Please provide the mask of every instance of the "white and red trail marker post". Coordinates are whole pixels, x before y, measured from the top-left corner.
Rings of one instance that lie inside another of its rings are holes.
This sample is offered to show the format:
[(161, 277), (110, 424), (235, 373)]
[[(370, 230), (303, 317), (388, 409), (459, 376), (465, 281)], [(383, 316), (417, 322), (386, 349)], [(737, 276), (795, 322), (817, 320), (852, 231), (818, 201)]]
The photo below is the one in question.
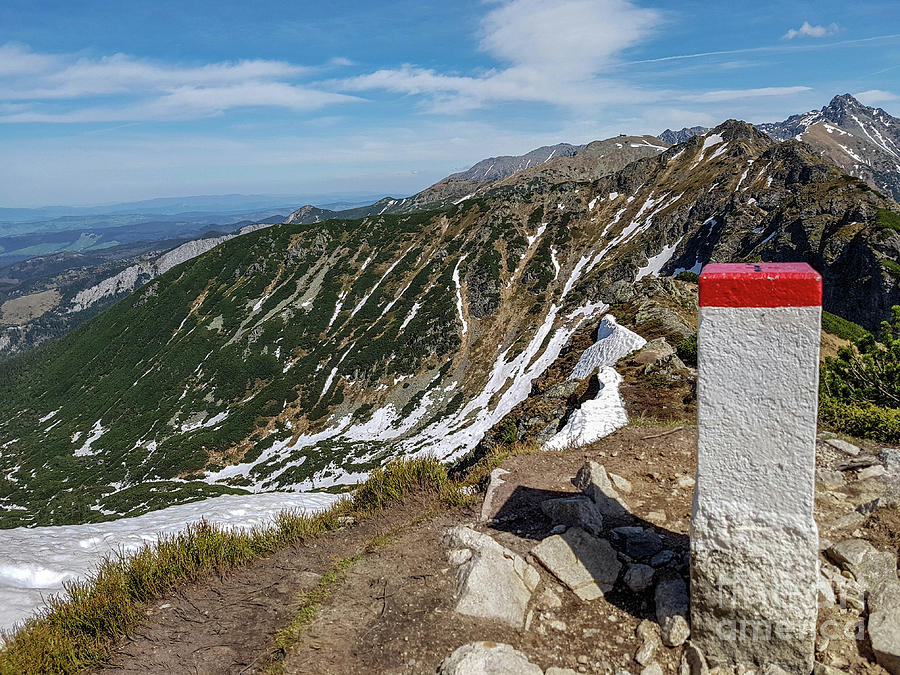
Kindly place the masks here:
[(698, 383), (698, 464), (691, 525), (691, 605), (692, 639), (713, 664), (778, 664), (790, 672), (812, 672), (817, 613), (818, 533), (813, 514), (822, 277), (805, 263), (763, 263), (755, 264), (710, 264), (704, 268), (699, 280)]

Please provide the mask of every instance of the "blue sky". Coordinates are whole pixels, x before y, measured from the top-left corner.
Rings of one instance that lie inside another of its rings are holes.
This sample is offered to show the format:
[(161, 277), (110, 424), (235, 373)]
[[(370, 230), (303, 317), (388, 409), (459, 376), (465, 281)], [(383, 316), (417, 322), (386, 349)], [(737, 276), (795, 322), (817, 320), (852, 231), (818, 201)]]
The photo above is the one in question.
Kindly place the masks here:
[(767, 122), (826, 104), (834, 94), (848, 92), (900, 116), (900, 4), (896, 0), (757, 2), (677, 0), (529, 0), (254, 2), (163, 0), (115, 3), (107, 0), (3, 0), (0, 8), (0, 207), (99, 203), (176, 195), (246, 193), (313, 195), (357, 193), (407, 195), (486, 156), (517, 153), (555, 142), (582, 143), (620, 133), (657, 133), (667, 127), (715, 124), (730, 117)]

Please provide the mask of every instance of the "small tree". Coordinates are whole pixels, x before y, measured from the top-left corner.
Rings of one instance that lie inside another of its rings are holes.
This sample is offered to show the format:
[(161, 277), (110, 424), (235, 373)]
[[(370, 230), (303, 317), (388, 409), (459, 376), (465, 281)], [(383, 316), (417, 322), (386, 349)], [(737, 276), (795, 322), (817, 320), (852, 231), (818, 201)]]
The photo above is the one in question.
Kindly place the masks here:
[(837, 357), (828, 357), (822, 370), (822, 393), (839, 401), (856, 404), (870, 404), (886, 408), (900, 408), (900, 306), (893, 306), (892, 311), (892, 321), (882, 323), (878, 342), (870, 335), (840, 349)]

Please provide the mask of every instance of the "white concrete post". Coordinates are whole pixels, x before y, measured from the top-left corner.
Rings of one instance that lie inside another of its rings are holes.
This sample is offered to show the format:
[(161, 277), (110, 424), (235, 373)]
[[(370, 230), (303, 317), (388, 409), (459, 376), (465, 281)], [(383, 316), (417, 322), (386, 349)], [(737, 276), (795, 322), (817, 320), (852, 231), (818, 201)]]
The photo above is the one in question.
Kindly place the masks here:
[(822, 285), (821, 278), (809, 265), (799, 263), (708, 264), (701, 273), (698, 348), (698, 465), (691, 526), (691, 605), (692, 639), (713, 664), (778, 664), (790, 672), (812, 672), (817, 611), (818, 531), (813, 517), (815, 456)]

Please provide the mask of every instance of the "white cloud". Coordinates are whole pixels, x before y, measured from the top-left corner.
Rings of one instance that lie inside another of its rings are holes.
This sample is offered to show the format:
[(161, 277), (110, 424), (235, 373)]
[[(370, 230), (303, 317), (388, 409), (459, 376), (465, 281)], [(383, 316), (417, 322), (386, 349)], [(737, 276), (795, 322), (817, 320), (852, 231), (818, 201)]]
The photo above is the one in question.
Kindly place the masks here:
[(872, 89), (854, 94), (854, 97), (862, 103), (866, 105), (871, 105), (879, 103), (896, 101), (900, 99), (900, 95), (898, 95), (888, 91), (876, 89)]
[(510, 0), (493, 9), (483, 18), (479, 47), (499, 61), (501, 67), (473, 75), (445, 74), (412, 65), (382, 70), (332, 83), (336, 88), (351, 91), (381, 90), (431, 97), (431, 111), (451, 112), (482, 107), (490, 103), (508, 101), (531, 101), (578, 107), (611, 103), (643, 103), (657, 100), (660, 94), (604, 75), (613, 69), (621, 52), (645, 39), (661, 22), (661, 15), (654, 10), (640, 8), (628, 0)]
[[(235, 108), (254, 106), (284, 108), (296, 111), (309, 111), (333, 104), (359, 101), (358, 97), (318, 89), (295, 81), (320, 72), (316, 68), (269, 60), (248, 60), (187, 66), (152, 62), (121, 54), (92, 58), (69, 55), (38, 54), (18, 45), (0, 45), (0, 122), (96, 122), (188, 119), (214, 116)], [(335, 59), (331, 65), (347, 65), (347, 60)], [(83, 99), (91, 99), (90, 105), (78, 105)], [(101, 105), (96, 102), (97, 98), (106, 99)]]
[(836, 34), (839, 28), (837, 24), (833, 23), (827, 26), (821, 25), (812, 25), (808, 22), (804, 21), (802, 25), (796, 29), (790, 29), (783, 35), (783, 39), (791, 40), (797, 37), (802, 37), (821, 38), (830, 36)]
[(692, 100), (703, 102), (719, 102), (750, 98), (777, 96), (788, 96), (811, 91), (811, 87), (805, 86), (792, 86), (788, 87), (771, 87), (755, 88), (739, 90), (719, 90), (711, 91), (692, 97)]

